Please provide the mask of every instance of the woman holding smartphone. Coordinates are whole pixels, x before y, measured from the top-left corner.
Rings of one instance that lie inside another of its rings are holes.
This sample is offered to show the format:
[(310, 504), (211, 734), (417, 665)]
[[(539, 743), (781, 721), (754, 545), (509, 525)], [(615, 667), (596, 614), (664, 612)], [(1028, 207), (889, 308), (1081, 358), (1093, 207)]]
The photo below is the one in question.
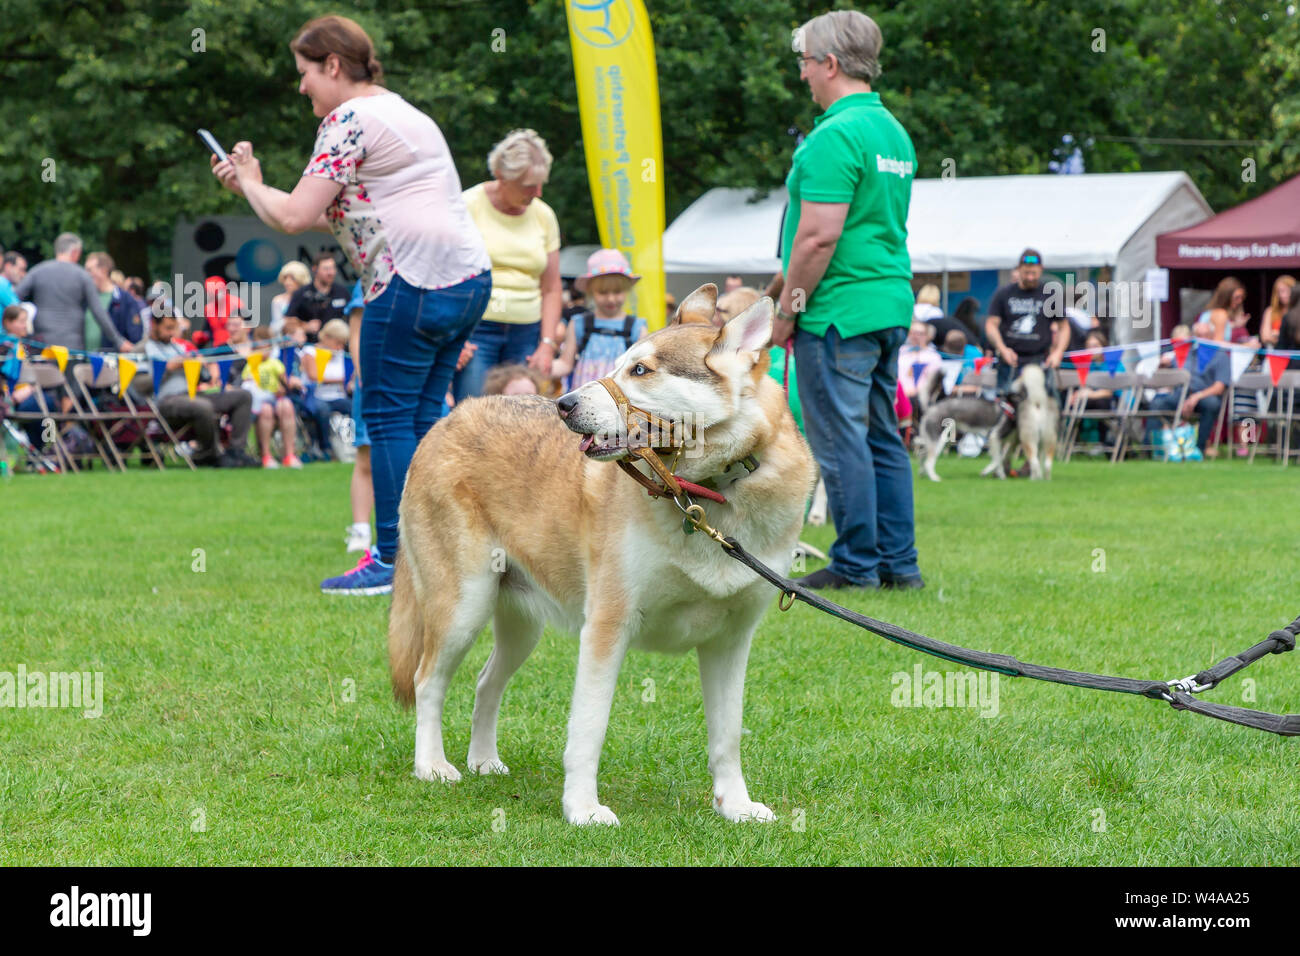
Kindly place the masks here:
[(356, 22), (341, 16), (326, 16), (307, 22), (290, 44), (301, 80), (298, 92), (308, 97), (320, 122), (314, 147), (299, 182), (290, 193), (265, 185), (250, 142), (236, 143), (225, 163), (213, 157), (213, 171), (227, 188), (245, 197), (256, 214), (271, 227), (290, 234), (316, 229), (333, 233), (361, 278), (365, 301), (360, 346), (363, 412), (370, 437), (376, 513), (376, 544), (352, 571), (321, 583), (324, 593), (370, 595), (390, 593), (397, 546), (398, 505), (414, 447), (438, 418), (462, 348), (485, 310), (491, 290), (490, 259), (462, 198), (460, 181), (444, 137), (432, 119), (380, 85), (383, 74), (370, 38)]

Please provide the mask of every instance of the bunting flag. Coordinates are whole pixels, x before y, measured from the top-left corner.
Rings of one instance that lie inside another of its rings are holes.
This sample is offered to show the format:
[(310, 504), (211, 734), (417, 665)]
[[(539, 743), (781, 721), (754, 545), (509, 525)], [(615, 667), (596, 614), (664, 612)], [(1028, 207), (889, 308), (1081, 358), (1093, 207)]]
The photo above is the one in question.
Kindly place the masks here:
[(201, 359), (195, 358), (185, 358), (183, 361), (183, 368), (187, 385), (188, 392), (190, 399), (194, 399), (196, 395), (197, 387), (203, 363)]
[(1241, 349), (1234, 348), (1230, 350), (1231, 376), (1231, 381), (1234, 385), (1249, 366), (1257, 353), (1252, 349), (1247, 348)]
[(959, 360), (946, 360), (941, 363), (943, 378), (943, 386), (945, 394), (950, 394), (955, 386), (959, 377), (967, 364)]
[(313, 354), (315, 366), (313, 372), (313, 376), (316, 382), (320, 383), (324, 381), (324, 377), (327, 367), (333, 356), (333, 351), (317, 346)]
[(124, 356), (119, 356), (117, 363), (119, 380), (118, 387), (118, 393), (120, 397), (129, 386), (137, 370), (137, 366), (134, 361)]
[(298, 354), (298, 349), (292, 348), (290, 349), (281, 349), (281, 360), (285, 367), (285, 377), (288, 378), (294, 375)]
[(982, 373), (983, 369), (994, 359), (990, 356), (983, 356), (974, 360), (974, 369), (977, 374)]
[(346, 384), (352, 382), (355, 370), (355, 365), (349, 353), (344, 353), (344, 379)]
[(1270, 374), (1274, 387), (1277, 386), (1283, 372), (1286, 371), (1289, 359), (1285, 354), (1268, 354), (1267, 357)]
[(1153, 357), (1158, 356), (1160, 349), (1160, 343), (1153, 341), (1140, 343), (1134, 346), (1140, 362)]
[(65, 371), (68, 359), (69, 351), (67, 347), (62, 345), (52, 345), (47, 347), (41, 352), (41, 356), (45, 358), (54, 358), (61, 373)]
[(919, 387), (921, 377), (924, 373), (928, 363), (920, 362), (922, 363), (913, 363), (911, 367), (912, 371), (913, 381), (914, 386)]
[(1178, 368), (1183, 368), (1191, 345), (1190, 340), (1180, 339), (1174, 339), (1172, 344)]
[(1206, 342), (1199, 342), (1197, 350), (1197, 374), (1203, 373), (1212, 361), (1219, 351), (1219, 347)]
[(1103, 364), (1106, 370), (1110, 375), (1114, 375), (1123, 370), (1122, 358), (1124, 350), (1122, 346), (1115, 346), (1103, 349)]
[(103, 368), (104, 362), (103, 356), (95, 354), (91, 354), (88, 359), (92, 369), (92, 384), (97, 381)]
[(218, 371), (220, 382), (220, 390), (224, 391), (233, 365), (234, 359), (225, 359), (217, 362)]
[(152, 377), (152, 385), (153, 397), (157, 397), (161, 382), (166, 373), (167, 359), (151, 359)]
[(1075, 355), (1070, 357), (1076, 369), (1079, 379), (1080, 387), (1084, 386), (1091, 366), (1091, 357), (1087, 355)]
[(27, 354), (25, 350), (21, 344), (17, 346), (16, 353), (17, 358), (21, 361), (27, 358)]
[(264, 357), (260, 352), (254, 351), (247, 356), (246, 365), (249, 374), (254, 382), (259, 382), (259, 369)]

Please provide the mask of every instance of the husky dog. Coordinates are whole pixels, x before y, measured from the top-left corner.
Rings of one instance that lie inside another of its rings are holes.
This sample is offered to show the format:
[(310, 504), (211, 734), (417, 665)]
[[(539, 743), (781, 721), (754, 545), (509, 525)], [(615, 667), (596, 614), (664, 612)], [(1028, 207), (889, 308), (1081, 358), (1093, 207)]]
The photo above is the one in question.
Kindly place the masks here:
[[(973, 396), (957, 396), (931, 404), (922, 419), (917, 437), (924, 453), (922, 470), (931, 481), (940, 482), (934, 466), (940, 453), (956, 431), (981, 435), (988, 439), (990, 461), (980, 474), (1006, 478), (1006, 462), (1017, 441), (1028, 455), (1032, 478), (1050, 478), (1052, 459), (1055, 453), (1057, 424), (1059, 409), (1047, 393), (1043, 369), (1037, 365), (1027, 365), (1015, 380), (1008, 395), (1009, 405)], [(1039, 463), (1040, 451), (1045, 459)]]
[(772, 810), (751, 798), (741, 771), (740, 748), (744, 675), (753, 632), (776, 592), (705, 533), (684, 534), (683, 513), (671, 498), (653, 498), (615, 462), (625, 458), (652, 479), (628, 427), (629, 408), (688, 428), (693, 438), (677, 457), (675, 477), (708, 487), (725, 498), (725, 504), (699, 497), (712, 527), (741, 541), (759, 560), (787, 573), (815, 475), (811, 455), (791, 416), (780, 385), (766, 374), (774, 304), (766, 297), (718, 329), (711, 325), (718, 290), (706, 284), (684, 300), (670, 325), (634, 345), (620, 358), (608, 381), (592, 382), (553, 401), (530, 395), (465, 400), (429, 432), (414, 453), (400, 507), (400, 538), (389, 627), (390, 669), (396, 698), (416, 707), (415, 776), (452, 783), (462, 776), (444, 752), (441, 722), (445, 695), (456, 668), (489, 618), (493, 621), (494, 648), (478, 679), (467, 760), (470, 773), (507, 774), (498, 752), (497, 718), (507, 680), (532, 652), (547, 622), (578, 634), (578, 664), (564, 759), (563, 814), (572, 824), (618, 824), (618, 818), (597, 796), (597, 770), (621, 663), (629, 648), (698, 655), (715, 811), (729, 820), (773, 820)]
[(1059, 414), (1059, 404), (1046, 392), (1045, 373), (1040, 365), (1027, 365), (1012, 387), (1017, 399), (1016, 425), (1020, 444), (1027, 458), (1031, 479), (1051, 479), (1053, 458), (1056, 452)]

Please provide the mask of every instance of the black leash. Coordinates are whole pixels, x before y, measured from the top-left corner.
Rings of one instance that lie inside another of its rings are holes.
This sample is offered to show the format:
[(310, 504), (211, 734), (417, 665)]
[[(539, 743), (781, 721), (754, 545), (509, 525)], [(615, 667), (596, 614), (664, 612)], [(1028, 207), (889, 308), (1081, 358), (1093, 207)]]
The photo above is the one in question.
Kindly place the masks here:
[(875, 620), (838, 605), (767, 567), (746, 551), (734, 538), (722, 536), (703, 523), (701, 510), (701, 522), (691, 522), (722, 544), (724, 551), (782, 591), (781, 610), (787, 610), (796, 599), (893, 642), (941, 658), (988, 671), (1092, 689), (1128, 693), (1167, 701), (1175, 708), (1286, 736), (1300, 736), (1300, 714), (1273, 714), (1241, 707), (1203, 702), (1191, 695), (1206, 691), (1267, 654), (1293, 651), (1300, 628), (1300, 617), (1248, 649), (1190, 677), (1168, 682), (1108, 676), (1025, 663), (1011, 656), (973, 650), (942, 642), (885, 622)]

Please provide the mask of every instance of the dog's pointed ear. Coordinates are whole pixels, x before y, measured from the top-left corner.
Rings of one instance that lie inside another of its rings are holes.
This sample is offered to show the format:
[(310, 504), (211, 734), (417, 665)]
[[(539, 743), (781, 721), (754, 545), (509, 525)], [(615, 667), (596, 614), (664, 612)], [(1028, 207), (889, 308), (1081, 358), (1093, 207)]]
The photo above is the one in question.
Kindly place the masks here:
[(716, 284), (708, 283), (698, 288), (682, 301), (670, 325), (691, 324), (711, 324), (715, 313), (718, 290)]
[(730, 320), (724, 325), (714, 346), (712, 351), (749, 352), (759, 351), (766, 348), (771, 338), (774, 314), (774, 305), (771, 298), (764, 296), (747, 309)]

